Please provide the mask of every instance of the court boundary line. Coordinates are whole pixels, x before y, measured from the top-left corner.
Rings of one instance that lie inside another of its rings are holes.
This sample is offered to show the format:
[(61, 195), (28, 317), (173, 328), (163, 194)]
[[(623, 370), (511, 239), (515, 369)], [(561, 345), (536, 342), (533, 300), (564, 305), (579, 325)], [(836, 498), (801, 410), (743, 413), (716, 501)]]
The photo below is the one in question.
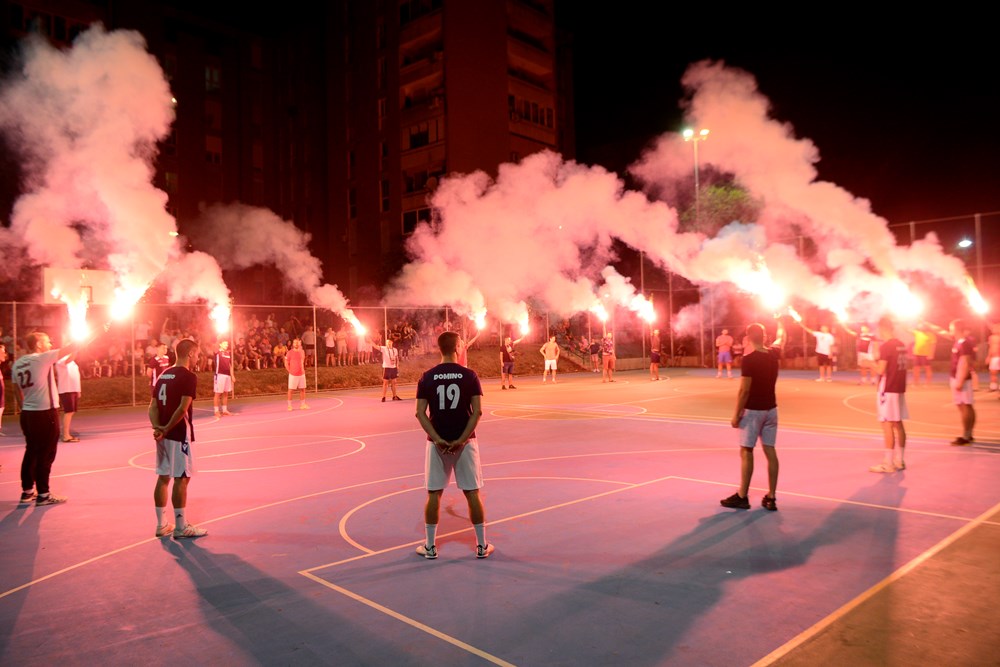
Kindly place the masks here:
[(808, 641), (889, 586), (902, 578), (981, 525), (999, 525), (994, 521), (986, 521), (986, 517), (1000, 511), (1000, 504), (997, 504), (955, 531), (877, 583), (794, 637), (773, 651), (752, 664), (751, 667), (767, 667), (788, 654)]

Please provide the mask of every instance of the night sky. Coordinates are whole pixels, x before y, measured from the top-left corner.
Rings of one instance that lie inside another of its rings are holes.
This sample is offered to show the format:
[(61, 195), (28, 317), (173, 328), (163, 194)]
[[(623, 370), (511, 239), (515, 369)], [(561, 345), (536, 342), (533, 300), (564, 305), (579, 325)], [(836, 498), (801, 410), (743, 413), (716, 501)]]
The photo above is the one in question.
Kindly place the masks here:
[(709, 57), (754, 74), (762, 93), (772, 101), (772, 116), (793, 126), (797, 138), (809, 138), (819, 147), (819, 178), (836, 183), (856, 195), (871, 200), (874, 212), (893, 223), (1000, 211), (1000, 66), (1000, 55), (995, 38), (988, 38), (984, 16), (921, 16), (910, 13), (887, 18), (869, 14), (761, 14), (760, 10), (682, 9), (670, 2), (631, 10), (632, 3), (620, 3), (618, 12), (593, 11), (577, 0), (557, 1), (557, 22), (573, 33), (578, 160), (619, 170), (639, 157), (642, 148), (660, 133), (681, 128), (681, 77), (689, 64)]

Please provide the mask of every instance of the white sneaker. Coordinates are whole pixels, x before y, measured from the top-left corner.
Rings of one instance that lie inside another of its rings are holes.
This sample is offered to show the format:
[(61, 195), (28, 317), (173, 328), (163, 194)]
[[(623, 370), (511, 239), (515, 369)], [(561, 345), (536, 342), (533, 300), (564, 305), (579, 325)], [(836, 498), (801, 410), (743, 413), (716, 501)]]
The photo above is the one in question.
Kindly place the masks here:
[(170, 536), (174, 530), (174, 524), (165, 524), (162, 526), (156, 526), (155, 537), (160, 538)]
[(494, 545), (490, 544), (484, 545), (477, 545), (476, 556), (479, 559), (483, 559), (487, 557), (494, 552)]
[(416, 553), (426, 559), (436, 559), (438, 556), (436, 549), (436, 546), (419, 545), (416, 549)]
[(204, 536), (208, 534), (207, 529), (198, 528), (194, 525), (189, 523), (182, 529), (174, 528), (172, 535), (174, 539), (179, 539), (196, 538)]
[(877, 465), (869, 467), (869, 472), (880, 473), (891, 473), (896, 472), (897, 468), (893, 464), (884, 462)]

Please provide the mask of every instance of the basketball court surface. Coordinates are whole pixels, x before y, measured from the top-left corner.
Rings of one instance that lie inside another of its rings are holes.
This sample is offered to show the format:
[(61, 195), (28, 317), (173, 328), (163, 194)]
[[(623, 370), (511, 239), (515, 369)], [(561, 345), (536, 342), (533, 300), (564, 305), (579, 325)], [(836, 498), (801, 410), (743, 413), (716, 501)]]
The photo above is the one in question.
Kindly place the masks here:
[(948, 446), (958, 432), (958, 417), (945, 383), (909, 388), (907, 470), (886, 475), (867, 471), (882, 458), (882, 435), (874, 414), (874, 389), (842, 371), (834, 383), (816, 383), (812, 373), (784, 371), (778, 383), (780, 477), (776, 513), (761, 509), (767, 468), (759, 451), (748, 511), (724, 509), (718, 501), (734, 492), (740, 469), (735, 430), (729, 424), (739, 380), (716, 379), (713, 372), (664, 368), (671, 379), (651, 383), (644, 371), (621, 372), (610, 385), (591, 373), (560, 375), (557, 385), (519, 376), (516, 390), (501, 391), (496, 381), (484, 381), (484, 416), (478, 430), (484, 466), (488, 540), (497, 547), (490, 559), (477, 560), (464, 497), (453, 485), (443, 494), (438, 560), (426, 561), (413, 552), (423, 540), (423, 435), (414, 416), (414, 387), (402, 387), (404, 401), (382, 403), (376, 388), (309, 395), (310, 410), (288, 410), (283, 396), (232, 401), (235, 416), (213, 419), (210, 402), (196, 402), (196, 473), (189, 488), (188, 518), (210, 534), (194, 541), (154, 538), (154, 451), (144, 407), (82, 412), (73, 421), (82, 442), (60, 445), (51, 487), (70, 502), (52, 507), (17, 506), (23, 438), (9, 415), (0, 444), (0, 578), (0, 665), (689, 665), (1000, 664), (995, 602), (1000, 591), (1000, 415), (996, 394), (977, 393), (977, 442), (971, 447)]

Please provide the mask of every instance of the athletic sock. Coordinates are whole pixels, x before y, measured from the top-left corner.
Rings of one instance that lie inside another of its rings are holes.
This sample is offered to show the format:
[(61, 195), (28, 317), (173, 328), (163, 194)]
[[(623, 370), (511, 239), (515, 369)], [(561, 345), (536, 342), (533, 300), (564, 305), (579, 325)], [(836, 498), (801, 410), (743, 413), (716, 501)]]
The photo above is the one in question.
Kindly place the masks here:
[(893, 464), (893, 450), (887, 449), (884, 452), (884, 464)]
[(182, 530), (186, 527), (187, 523), (185, 517), (185, 508), (174, 508), (175, 520), (175, 529)]
[(474, 528), (476, 535), (477, 541), (477, 545), (485, 546), (487, 544), (485, 536), (485, 524), (474, 524)]
[(435, 545), (436, 534), (437, 528), (437, 524), (425, 524), (426, 539), (425, 546), (430, 547)]
[(167, 508), (165, 507), (156, 507), (157, 526), (161, 526), (165, 525), (165, 515)]

